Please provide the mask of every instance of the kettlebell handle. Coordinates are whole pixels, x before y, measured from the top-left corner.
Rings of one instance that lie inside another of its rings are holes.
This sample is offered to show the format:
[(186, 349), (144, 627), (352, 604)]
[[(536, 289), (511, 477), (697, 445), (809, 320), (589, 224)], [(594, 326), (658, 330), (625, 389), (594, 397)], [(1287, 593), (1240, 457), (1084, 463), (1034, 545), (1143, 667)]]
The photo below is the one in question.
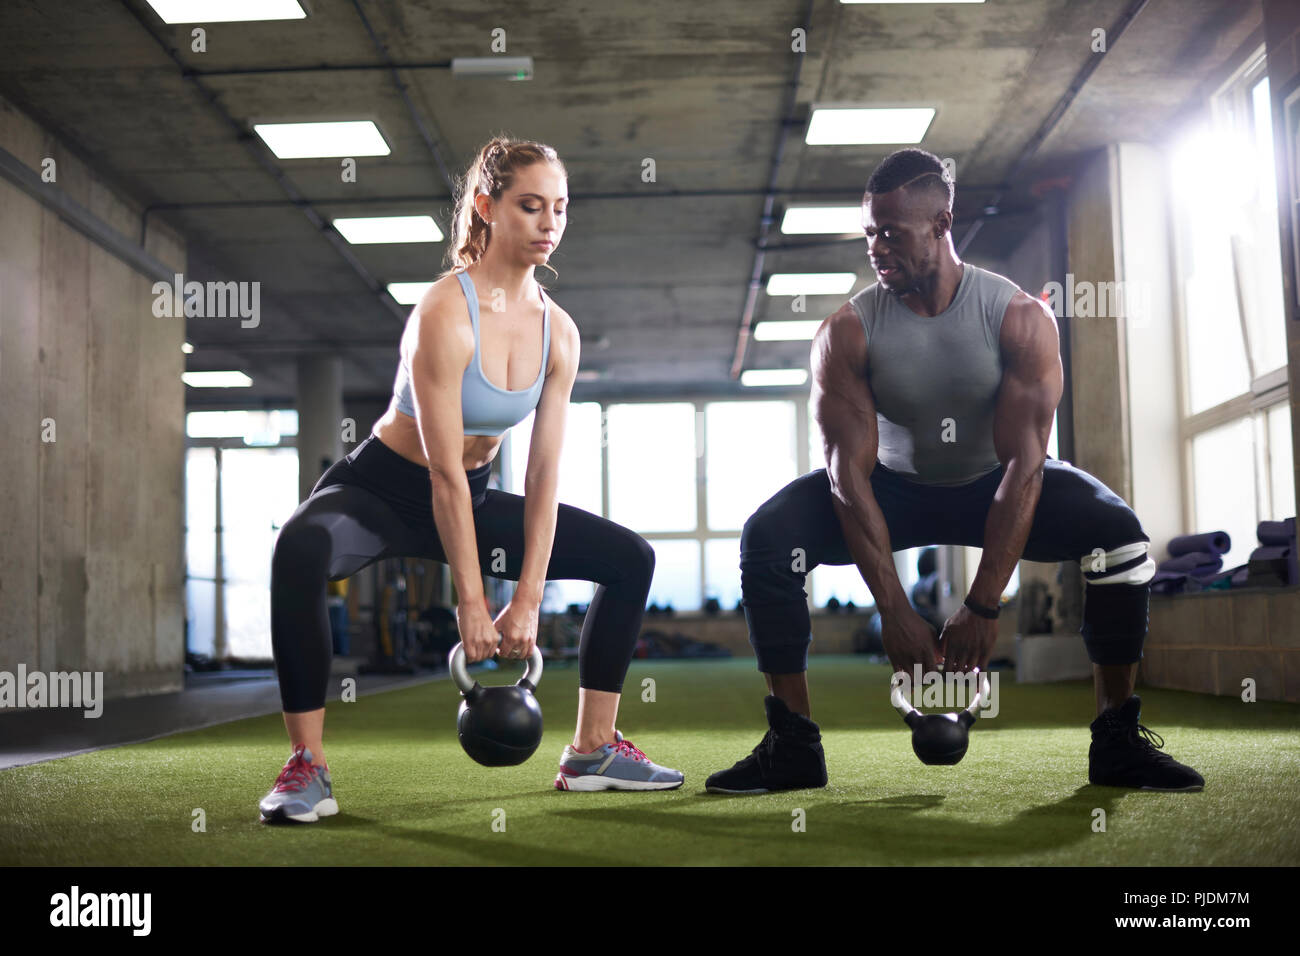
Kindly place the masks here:
[[(453, 681), (463, 696), (469, 697), (475, 694), (479, 684), (469, 676), (462, 642), (457, 643), (449, 654), (449, 670)], [(540, 649), (535, 645), (527, 663), (525, 674), (516, 682), (516, 686), (522, 686), (534, 693), (543, 671), (543, 659)]]
[[(968, 727), (978, 718), (980, 708), (990, 699), (990, 686), (987, 673), (980, 672), (979, 688), (971, 703), (958, 715), (958, 720)], [(902, 682), (897, 673), (891, 679), (891, 704), (910, 726), (920, 713), (907, 698), (902, 689)]]

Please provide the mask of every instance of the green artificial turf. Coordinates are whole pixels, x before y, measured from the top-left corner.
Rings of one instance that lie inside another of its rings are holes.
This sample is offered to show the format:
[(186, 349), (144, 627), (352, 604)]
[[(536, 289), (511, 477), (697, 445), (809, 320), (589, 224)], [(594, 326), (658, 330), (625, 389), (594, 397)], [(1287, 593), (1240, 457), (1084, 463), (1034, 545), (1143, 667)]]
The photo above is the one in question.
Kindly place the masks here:
[[(560, 752), (572, 733), (576, 712), (576, 669), (549, 667), (539, 689), (548, 729), (539, 752), (521, 767), (491, 769), (474, 764), (460, 751), (453, 726), (459, 696), (447, 680), (328, 705), (325, 745), (341, 813), (316, 824), (272, 827), (258, 823), (257, 802), (273, 782), (289, 751), (281, 719), (274, 715), (0, 772), (0, 863), (11, 865), (360, 865), (555, 864), (1292, 865), (1300, 863), (1300, 706), (1143, 688), (1142, 722), (1165, 737), (1167, 751), (1206, 776), (1204, 792), (1171, 794), (1092, 787), (1085, 778), (1094, 693), (1089, 682), (1018, 686), (1003, 673), (999, 716), (978, 723), (965, 761), (954, 767), (924, 767), (911, 752), (908, 731), (888, 703), (888, 669), (861, 658), (813, 656), (810, 675), (815, 719), (821, 724), (830, 780), (828, 788), (749, 797), (706, 795), (703, 780), (748, 753), (764, 732), (762, 682), (751, 661), (635, 661), (629, 674), (618, 727), (655, 761), (685, 770), (686, 784), (678, 791), (647, 793), (563, 793), (552, 788)], [(642, 701), (642, 680), (654, 678), (656, 701)], [(191, 829), (195, 807), (206, 813), (206, 833)], [(1097, 808), (1105, 811), (1106, 832), (1093, 831)], [(804, 832), (794, 831), (795, 810), (803, 810)]]

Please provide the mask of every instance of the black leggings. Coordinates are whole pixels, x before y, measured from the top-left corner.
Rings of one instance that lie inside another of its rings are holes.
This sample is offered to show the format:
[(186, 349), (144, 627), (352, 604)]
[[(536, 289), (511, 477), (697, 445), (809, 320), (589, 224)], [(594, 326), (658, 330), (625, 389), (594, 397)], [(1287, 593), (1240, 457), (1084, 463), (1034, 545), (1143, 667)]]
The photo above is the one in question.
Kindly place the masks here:
[[(402, 457), (371, 435), (344, 459), (331, 466), (280, 531), (273, 553), (271, 592), (272, 644), (284, 712), (299, 713), (324, 708), (333, 649), (326, 607), (326, 582), (347, 577), (379, 559), (394, 557), (417, 557), (448, 562), (433, 520), (431, 478), (424, 467)], [(620, 693), (639, 631), (655, 564), (654, 551), (638, 534), (603, 518), (560, 503), (546, 579), (592, 580), (597, 586), (582, 628), (579, 657), (580, 687)], [(491, 463), (468, 473), (480, 567), (489, 576), (518, 581), (524, 554), (524, 498), (487, 487)]]
[[(806, 670), (811, 624), (804, 585), (805, 573), (818, 565), (854, 565), (833, 505), (827, 471), (822, 468), (794, 480), (766, 502), (746, 521), (740, 541), (742, 601), (760, 670), (766, 673), (796, 673)], [(1068, 463), (1049, 458), (1045, 462), (1041, 493), (1023, 553), (1024, 560), (1039, 562), (1079, 561), (1099, 548), (1105, 551), (1150, 540), (1132, 509), (1098, 479)], [(1003, 475), (1003, 467), (964, 485), (943, 487), (917, 483), (877, 462), (870, 477), (871, 489), (884, 517), (893, 551), (942, 544), (982, 547), (987, 513)], [(1082, 633), (1091, 661), (1100, 664), (1127, 664), (1139, 659), (1148, 624), (1150, 585), (1097, 584), (1086, 583)]]

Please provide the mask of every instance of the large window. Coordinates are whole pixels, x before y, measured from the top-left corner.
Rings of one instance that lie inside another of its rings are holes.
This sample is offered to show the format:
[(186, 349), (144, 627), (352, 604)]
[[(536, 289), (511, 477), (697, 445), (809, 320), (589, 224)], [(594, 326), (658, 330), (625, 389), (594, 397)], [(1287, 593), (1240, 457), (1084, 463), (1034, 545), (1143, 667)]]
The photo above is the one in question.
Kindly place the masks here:
[[(1188, 377), (1187, 412), (1195, 415), (1249, 392), (1267, 376), (1286, 365), (1285, 324), (1282, 297), (1276, 187), (1268, 85), (1262, 58), (1214, 99), (1209, 119), (1192, 130), (1173, 151), (1172, 179), (1178, 231)], [(1216, 184), (1214, 204), (1206, 202), (1208, 183)]]
[(700, 545), (699, 541), (684, 539), (662, 539), (646, 538), (656, 554), (656, 564), (648, 601), (659, 606), (671, 605), (676, 610), (698, 610), (701, 606), (701, 566)]
[(216, 558), (217, 550), (216, 513), (217, 465), (215, 447), (187, 448), (186, 461), (186, 588), (187, 648), (188, 652), (213, 657), (216, 650)]
[[(598, 403), (572, 403), (568, 407), (563, 446), (560, 457), (557, 495), (559, 501), (598, 515), (602, 513), (601, 468), (601, 409)], [(510, 469), (506, 489), (512, 493), (523, 495), (535, 413), (531, 413), (509, 432), (508, 450)]]
[(705, 409), (707, 515), (709, 529), (738, 531), (759, 506), (798, 475), (794, 403), (789, 401), (708, 402)]
[(697, 527), (696, 466), (696, 408), (690, 403), (650, 404), (612, 404), (607, 411), (609, 490), (609, 518), (615, 522), (642, 533), (691, 531)]
[(1172, 151), (1170, 171), (1182, 303), (1181, 330), (1184, 357), (1183, 434), (1190, 476), (1188, 515), (1191, 531), (1226, 530), (1234, 541), (1223, 566), (1243, 564), (1256, 544), (1257, 521), (1288, 517), (1295, 513), (1285, 330), (1269, 86), (1262, 51), (1212, 98), (1207, 119), (1193, 128)]
[(739, 537), (727, 538), (709, 538), (704, 543), (705, 565), (705, 598), (715, 598), (723, 611), (735, 610), (741, 598), (739, 562)]
[(270, 568), (276, 534), (298, 505), (298, 461), (295, 447), (247, 447), (277, 445), (283, 436), (296, 434), (296, 413), (279, 411), (262, 412), (189, 412), (186, 432), (192, 443), (186, 454), (186, 566), (187, 651), (208, 657), (268, 660), (272, 657), (270, 630)]
[(221, 455), (222, 553), (225, 641), (227, 656), (244, 659), (267, 659), (271, 658), (270, 601), (271, 559), (279, 529), (298, 507), (298, 453), (294, 447), (223, 449)]
[(815, 607), (824, 607), (833, 596), (842, 604), (852, 601), (858, 608), (875, 604), (870, 591), (856, 565), (849, 564), (841, 566), (821, 565), (814, 569), (810, 575), (811, 581), (810, 593)]
[(1289, 403), (1282, 403), (1270, 407), (1263, 418), (1268, 433), (1266, 440), (1260, 443), (1268, 456), (1266, 468), (1269, 484), (1265, 492), (1270, 503), (1271, 521), (1296, 515), (1296, 507), (1292, 437), (1291, 412)]
[[(596, 403), (570, 403), (568, 407), (563, 448), (560, 456), (557, 495), (559, 501), (597, 515), (603, 515), (601, 426), (601, 406)], [(531, 413), (510, 431), (505, 450), (509, 466), (505, 490), (523, 496), (535, 413)], [(594, 584), (583, 581), (556, 580), (546, 583), (541, 610), (545, 612), (561, 612), (571, 604), (588, 604), (594, 594)]]

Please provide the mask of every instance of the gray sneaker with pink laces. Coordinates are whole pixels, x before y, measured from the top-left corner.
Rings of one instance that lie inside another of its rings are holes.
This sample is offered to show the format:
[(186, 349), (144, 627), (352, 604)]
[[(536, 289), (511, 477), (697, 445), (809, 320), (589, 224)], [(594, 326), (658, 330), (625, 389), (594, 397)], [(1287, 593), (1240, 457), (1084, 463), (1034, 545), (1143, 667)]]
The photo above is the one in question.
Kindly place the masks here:
[(659, 790), (674, 789), (682, 786), (685, 777), (682, 772), (657, 765), (616, 731), (616, 740), (588, 753), (577, 752), (571, 745), (565, 747), (555, 785), (555, 789), (574, 791), (624, 790)]
[(312, 754), (306, 747), (298, 747), (281, 770), (272, 790), (259, 802), (262, 823), (296, 822), (305, 823), (317, 822), (320, 817), (337, 814), (339, 810), (333, 795), (328, 768), (311, 764)]

